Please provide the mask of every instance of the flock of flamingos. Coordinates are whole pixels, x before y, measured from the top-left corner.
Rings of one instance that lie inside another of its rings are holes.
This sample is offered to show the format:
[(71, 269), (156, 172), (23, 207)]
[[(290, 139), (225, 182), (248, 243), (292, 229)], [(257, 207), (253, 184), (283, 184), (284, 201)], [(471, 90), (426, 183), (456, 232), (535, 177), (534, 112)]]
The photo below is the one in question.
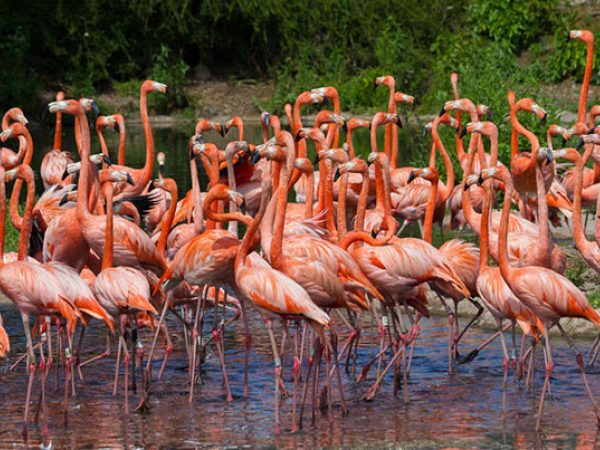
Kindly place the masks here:
[[(47, 109), (56, 116), (54, 147), (44, 156), (40, 171), (45, 190), (37, 200), (31, 163), (34, 145), (24, 113), (17, 107), (5, 112), (0, 141), (18, 140), (18, 152), (2, 147), (0, 173), (0, 289), (21, 313), (27, 349), (10, 368), (26, 363), (27, 388), (22, 431), (26, 437), (32, 401), (47, 432), (46, 387), (51, 370), (64, 374), (64, 421), (79, 378), (94, 375), (84, 367), (111, 354), (111, 340), (118, 339), (113, 395), (122, 391), (125, 413), (129, 413), (129, 377), (142, 379), (138, 411), (149, 408), (152, 384), (160, 381), (173, 346), (165, 315), (182, 324), (189, 361), (189, 398), (192, 402), (207, 346), (219, 357), (227, 402), (233, 400), (227, 370), (224, 328), (240, 323), (246, 336), (243, 396), (248, 396), (248, 363), (252, 343), (247, 309), (254, 307), (261, 315), (271, 343), (274, 363), (275, 431), (280, 431), (280, 396), (292, 395), (292, 431), (302, 427), (303, 409), (310, 402), (314, 424), (317, 409), (347, 413), (341, 371), (355, 368), (362, 326), (376, 323), (379, 343), (375, 349), (359, 348), (371, 357), (358, 373), (357, 383), (376, 371), (374, 382), (363, 398), (372, 399), (388, 373), (393, 373), (394, 387), (407, 398), (411, 363), (423, 317), (429, 317), (428, 302), (440, 300), (448, 314), (448, 368), (471, 361), (493, 338), (501, 339), (505, 386), (510, 368), (528, 385), (536, 349), (544, 351), (545, 372), (536, 425), (539, 429), (554, 364), (548, 331), (555, 326), (571, 347), (599, 424), (600, 412), (586, 377), (584, 358), (559, 322), (562, 317), (584, 318), (600, 326), (600, 318), (582, 291), (564, 276), (566, 256), (551, 236), (550, 223), (569, 223), (575, 244), (587, 264), (600, 273), (600, 221), (596, 219), (595, 240), (587, 240), (581, 207), (593, 209), (600, 198), (600, 130), (594, 128), (600, 105), (587, 109), (587, 98), (593, 62), (593, 33), (578, 29), (568, 35), (587, 44), (587, 57), (576, 122), (570, 129), (549, 125), (546, 146), (518, 120), (520, 110), (546, 120), (545, 110), (531, 99), (508, 94), (512, 131), (510, 164), (498, 161), (498, 128), (489, 119), (489, 109), (459, 96), (457, 73), (450, 76), (454, 97), (425, 129), (433, 138), (428, 168), (398, 167), (398, 103), (414, 103), (414, 97), (396, 91), (393, 76), (378, 77), (374, 82), (389, 89), (388, 111), (376, 113), (371, 121), (342, 118), (337, 90), (328, 86), (301, 93), (285, 110), (291, 131), (283, 130), (278, 116), (262, 113), (263, 142), (254, 146), (244, 141), (243, 121), (237, 116), (223, 124), (202, 118), (188, 144), (192, 189), (182, 194), (174, 180), (164, 176), (165, 154), (155, 152), (146, 103), (149, 92), (166, 94), (167, 86), (149, 79), (141, 85), (140, 110), (146, 141), (146, 162), (141, 170), (125, 165), (125, 119), (119, 114), (97, 117), (95, 125), (102, 152), (92, 153), (87, 112), (97, 109), (92, 99), (65, 100), (61, 91)], [(457, 344), (485, 307), (497, 321), (498, 331), (468, 355), (459, 355)], [(480, 246), (453, 238), (437, 248), (432, 243), (432, 224), (441, 224), (449, 208), (452, 228), (470, 227), (479, 237)], [(87, 326), (96, 320), (106, 325), (106, 352), (79, 360)], [(11, 223), (20, 233), (17, 254), (3, 254), (7, 183), (14, 182), (9, 207)], [(439, 135), (439, 125), (455, 128), (456, 151), (464, 177), (457, 187), (451, 159)], [(72, 115), (79, 163), (61, 148), (63, 115)], [(334, 111), (320, 110), (312, 128), (302, 125), (301, 106), (320, 103), (330, 99)], [(351, 136), (362, 128), (370, 131), (371, 152), (365, 161), (356, 155)], [(117, 164), (112, 164), (102, 131), (108, 127), (121, 132)], [(456, 306), (463, 301), (472, 302), (480, 312), (461, 329)], [(422, 238), (402, 238), (397, 219), (421, 225)], [(229, 134), (236, 127), (239, 137), (221, 149), (209, 142), (211, 133)], [(146, 355), (137, 329), (150, 328), (154, 334), (151, 350)], [(0, 320), (0, 356), (7, 356), (10, 342)], [(561, 137), (563, 146), (576, 135), (579, 145), (553, 150), (553, 137)], [(209, 178), (207, 192), (201, 192), (198, 171), (200, 163)], [(277, 341), (271, 324), (275, 318), (283, 323), (281, 340)], [(22, 185), (26, 187), (26, 205), (21, 217), (18, 205)], [(556, 161), (563, 159), (571, 167), (559, 178)], [(445, 166), (445, 184), (435, 167), (438, 154)], [(377, 127), (385, 127), (383, 151), (378, 148)], [(307, 141), (316, 147), (316, 160), (308, 160)], [(600, 345), (597, 339), (589, 353), (592, 364)], [(519, 136), (529, 143), (528, 152), (519, 151)], [(282, 378), (283, 360), (289, 362), (289, 377)], [(495, 209), (498, 191), (504, 200), (500, 211)], [(512, 327), (512, 349), (503, 335)], [(523, 332), (518, 346), (515, 328)], [(155, 157), (159, 176), (153, 180)], [(297, 203), (288, 201), (293, 189)], [(595, 168), (585, 167), (591, 156)], [(462, 140), (470, 136), (466, 150)], [(39, 393), (33, 400), (34, 383)]]

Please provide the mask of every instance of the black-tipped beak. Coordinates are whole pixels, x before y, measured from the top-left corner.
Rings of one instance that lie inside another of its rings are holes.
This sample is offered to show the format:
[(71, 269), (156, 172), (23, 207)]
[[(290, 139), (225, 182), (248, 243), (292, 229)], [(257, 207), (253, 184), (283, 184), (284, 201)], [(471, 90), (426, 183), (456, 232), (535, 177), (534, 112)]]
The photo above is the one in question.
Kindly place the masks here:
[(222, 137), (226, 137), (225, 136), (227, 132), (227, 130), (225, 128), (224, 124), (221, 124), (219, 132)]
[(493, 120), (493, 115), (492, 108), (490, 107), (488, 107), (487, 115), (489, 119), (489, 120)]
[(67, 170), (66, 167), (62, 175), (61, 179), (64, 180), (70, 175)]
[(408, 177), (408, 179), (407, 183), (410, 184), (416, 177), (415, 172), (413, 171), (411, 171)]
[(246, 203), (245, 198), (240, 205), (240, 210), (243, 214), (247, 214), (247, 210)]
[(198, 144), (204, 144), (205, 142), (203, 135), (199, 134), (200, 135), (196, 135), (194, 141)]
[(403, 128), (403, 125), (399, 117), (397, 117), (395, 121), (397, 127), (399, 128)]
[(467, 134), (467, 130), (465, 126), (464, 128), (461, 129), (459, 134), (459, 138), (462, 139), (463, 139), (466, 134)]
[(257, 164), (261, 157), (260, 153), (258, 151), (254, 151), (252, 154), (251, 159), (250, 158), (252, 166), (253, 165)]
[(135, 185), (135, 183), (129, 172), (128, 171), (126, 175), (127, 179), (127, 183), (133, 186)]
[(589, 129), (586, 133), (587, 134), (594, 134), (595, 128), (596, 127), (593, 127)]
[(295, 136), (295, 142), (298, 142), (304, 138), (305, 137), (301, 135), (299, 131)]
[(159, 164), (159, 173), (161, 178), (164, 178), (164, 173), (165, 169), (164, 164)]
[(345, 120), (342, 126), (342, 128), (345, 134), (349, 133), (348, 132), (347, 122)]
[(335, 172), (333, 181), (335, 182), (340, 178), (341, 174), (339, 168), (338, 169), (337, 167)]
[(480, 173), (480, 175), (477, 182), (478, 186), (481, 186), (485, 180), (484, 181), (481, 175)]
[(270, 127), (270, 115), (269, 113), (265, 113), (264, 118), (264, 122), (267, 128)]
[(585, 144), (584, 140), (582, 139), (580, 139), (577, 146), (577, 150), (580, 150)]
[(113, 165), (108, 155), (104, 154), (103, 155), (101, 160), (109, 166)]
[(547, 121), (548, 115), (546, 112), (542, 118), (541, 118), (540, 122), (541, 124), (545, 124)]
[(148, 189), (148, 193), (152, 192), (153, 190), (157, 188), (157, 186), (155, 184), (157, 180), (153, 181), (153, 182), (149, 184)]
[(168, 86), (170, 85), (166, 85), (165, 87), (165, 91), (164, 95), (167, 97), (170, 97), (172, 90), (173, 89)]
[(563, 148), (566, 144), (567, 142), (567, 138), (566, 140), (565, 137), (561, 135), (560, 138), (561, 136), (561, 138)]
[(445, 113), (446, 112), (444, 107), (442, 107), (442, 108), (438, 114), (439, 117), (443, 116)]
[(100, 109), (96, 102), (93, 100), (91, 103), (91, 107), (95, 120), (100, 114)]
[(375, 239), (377, 237), (377, 233), (374, 228), (371, 231), (371, 237)]
[(62, 197), (60, 201), (59, 202), (59, 206), (63, 206), (64, 204), (68, 202), (68, 195), (66, 192)]
[(195, 154), (193, 150), (194, 149), (190, 149), (190, 151), (189, 156), (190, 160), (194, 159), (196, 155)]
[(313, 165), (318, 164), (320, 162), (320, 158), (318, 152), (317, 153), (313, 159)]
[(570, 36), (570, 32), (567, 32), (565, 40), (565, 42), (569, 42), (571, 40)]
[(463, 182), (463, 191), (465, 191), (469, 190), (470, 186), (465, 182), (464, 184)]

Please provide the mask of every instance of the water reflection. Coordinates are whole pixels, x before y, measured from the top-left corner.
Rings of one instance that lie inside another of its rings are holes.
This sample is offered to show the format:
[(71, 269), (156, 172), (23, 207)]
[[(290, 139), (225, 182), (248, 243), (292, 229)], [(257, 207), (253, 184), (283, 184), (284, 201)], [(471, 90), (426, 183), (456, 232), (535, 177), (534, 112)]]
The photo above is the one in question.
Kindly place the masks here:
[[(83, 369), (85, 381), (78, 384), (77, 398), (70, 400), (69, 427), (62, 428), (62, 388), (55, 392), (52, 381), (49, 388), (50, 434), (54, 447), (160, 447), (283, 446), (292, 448), (411, 446), (422, 448), (440, 447), (525, 448), (547, 445), (553, 448), (592, 448), (596, 438), (596, 422), (569, 349), (562, 341), (555, 339), (556, 367), (551, 386), (553, 397), (545, 411), (543, 432), (538, 436), (534, 431), (537, 398), (533, 393), (515, 385), (511, 376), (505, 395), (506, 408), (503, 415), (502, 367), (500, 345), (491, 345), (470, 367), (462, 367), (450, 378), (446, 372), (446, 319), (435, 318), (426, 323), (416, 349), (410, 383), (410, 402), (406, 405), (401, 397), (394, 398), (390, 378), (372, 402), (367, 403), (357, 400), (368, 386), (355, 384), (354, 378), (344, 374), (351, 415), (342, 419), (339, 409), (334, 408), (334, 421), (320, 415), (315, 430), (306, 429), (298, 434), (290, 435), (291, 417), (290, 398), (282, 402), (282, 424), (284, 432), (277, 437), (273, 432), (272, 359), (267, 335), (258, 316), (252, 312), (253, 344), (251, 358), (249, 400), (243, 400), (243, 335), (240, 327), (228, 329), (226, 336), (227, 360), (234, 401), (226, 405), (219, 360), (211, 353), (204, 367), (203, 380), (193, 405), (187, 404), (187, 359), (181, 337), (175, 337), (175, 348), (162, 381), (154, 383), (150, 414), (122, 415), (122, 397), (111, 397), (114, 357)], [(23, 365), (16, 372), (0, 375), (0, 396), (3, 410), (0, 426), (0, 449), (19, 441), (26, 379)], [(20, 321), (12, 305), (2, 304), (0, 310), (4, 316), (14, 345), (13, 356), (23, 351), (25, 345)], [(359, 352), (359, 363), (364, 364), (373, 353), (377, 340), (375, 327), (368, 327)], [(103, 330), (93, 326), (86, 347), (86, 356), (103, 350)], [(482, 330), (472, 330), (462, 347), (465, 351), (480, 342), (486, 335)], [(284, 379), (291, 387), (292, 377), (290, 353), (284, 357)], [(41, 436), (33, 425), (30, 429), (30, 444), (37, 445)], [(594, 392), (600, 391), (600, 378), (596, 374), (589, 377)], [(537, 393), (543, 381), (543, 371), (538, 369), (535, 379)], [(540, 355), (537, 368), (544, 367)], [(143, 335), (147, 346), (151, 336)], [(171, 322), (171, 329), (176, 330), (178, 325)]]

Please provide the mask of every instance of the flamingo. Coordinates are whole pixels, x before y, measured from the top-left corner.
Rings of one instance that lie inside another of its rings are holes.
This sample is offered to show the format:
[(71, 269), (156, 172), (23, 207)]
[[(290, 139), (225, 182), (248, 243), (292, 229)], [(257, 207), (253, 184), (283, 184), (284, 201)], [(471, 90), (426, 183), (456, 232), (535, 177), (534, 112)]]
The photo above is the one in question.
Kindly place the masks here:
[[(57, 279), (50, 274), (40, 265), (26, 260), (29, 238), (31, 234), (32, 214), (35, 190), (33, 186), (33, 172), (29, 166), (21, 165), (14, 170), (12, 177), (16, 177), (27, 182), (28, 190), (23, 225), (19, 239), (18, 260), (8, 263), (4, 263), (3, 244), (0, 248), (0, 291), (12, 301), (20, 312), (27, 342), (27, 363), (28, 381), (23, 424), (23, 435), (25, 439), (28, 433), (29, 404), (35, 373), (38, 367), (36, 361), (29, 323), (29, 318), (32, 314), (42, 316), (56, 316), (64, 318), (68, 323), (67, 331), (70, 335), (74, 329), (80, 314), (76, 307), (63, 296), (62, 289)], [(44, 426), (44, 432), (47, 433), (47, 418), (45, 398), (45, 380), (47, 375), (43, 358), (39, 366), (42, 386), (42, 402)], [(4, 189), (5, 170), (0, 168), (1, 189)], [(0, 220), (4, 223), (5, 207), (0, 209)], [(2, 244), (5, 235), (2, 231)], [(51, 347), (48, 354), (51, 355)]]
[(280, 272), (275, 270), (255, 252), (249, 253), (255, 244), (255, 236), (260, 227), (272, 189), (270, 180), (266, 179), (261, 183), (261, 203), (258, 213), (254, 218), (245, 235), (240, 246), (234, 262), (236, 284), (244, 298), (250, 300), (263, 315), (271, 343), (275, 368), (275, 432), (279, 434), (280, 428), (279, 405), (279, 390), (280, 384), (281, 362), (272, 328), (272, 317), (278, 317), (300, 319), (306, 319), (324, 339), (322, 327), (330, 327), (330, 317), (312, 302), (309, 296), (301, 286)]
[[(19, 136), (19, 149), (17, 153), (6, 147), (1, 147), (0, 152), (0, 163), (5, 170), (9, 170), (15, 167), (22, 162), (25, 156), (27, 148), (27, 144), (24, 136)], [(10, 108), (4, 115), (2, 121), (2, 129), (3, 131), (9, 128), (12, 122), (18, 122), (25, 126), (29, 123), (27, 119), (20, 108), (14, 107), (16, 108)]]
[(146, 80), (141, 84), (139, 106), (140, 114), (143, 125), (146, 144), (146, 156), (143, 168), (136, 169), (123, 165), (114, 165), (113, 169), (119, 171), (125, 171), (129, 173), (135, 182), (135, 186), (126, 186), (119, 194), (117, 198), (128, 196), (141, 194), (147, 187), (152, 177), (155, 154), (154, 153), (154, 140), (147, 110), (147, 95), (151, 92), (159, 92), (166, 95), (167, 89), (167, 85), (151, 80)]
[(10, 351), (10, 342), (9, 337), (4, 327), (2, 316), (0, 314), (0, 357), (5, 358), (8, 354)]
[[(510, 202), (505, 201), (502, 210), (501, 225), (499, 235), (499, 265), (502, 276), (516, 297), (533, 311), (540, 320), (540, 331), (544, 339), (546, 358), (546, 374), (541, 394), (536, 425), (536, 429), (540, 430), (545, 397), (554, 364), (547, 332), (550, 327), (556, 325), (575, 353), (577, 365), (582, 375), (585, 387), (594, 409), (597, 419), (600, 424), (600, 414), (586, 378), (583, 358), (576, 348), (574, 343), (564, 331), (559, 321), (563, 317), (580, 317), (591, 321), (600, 326), (600, 317), (589, 304), (585, 296), (569, 279), (564, 276), (544, 267), (535, 267), (531, 266), (518, 268), (511, 266), (508, 260), (507, 244), (508, 238), (508, 222), (510, 206)], [(507, 169), (497, 166), (482, 170), (480, 177), (482, 182), (491, 177), (504, 181), (509, 175), (500, 176)], [(513, 191), (512, 183), (506, 183), (506, 198), (511, 198)], [(540, 172), (537, 179), (541, 181), (543, 177)]]
[[(82, 105), (74, 100), (50, 103), (50, 112), (60, 111), (78, 116), (81, 129), (81, 147), (82, 165), (78, 188), (76, 215), (69, 216), (68, 225), (83, 236), (83, 244), (80, 239), (77, 245), (81, 248), (90, 247), (98, 257), (103, 255), (106, 223), (105, 217), (92, 215), (87, 206), (88, 179), (90, 175), (89, 147), (90, 143), (89, 128), (84, 116)], [(160, 276), (167, 268), (165, 260), (157, 251), (151, 240), (143, 230), (133, 223), (120, 217), (113, 219), (114, 225), (115, 252), (114, 257), (115, 265), (124, 265), (139, 268), (148, 268)], [(72, 266), (82, 270), (80, 264), (87, 259), (87, 252), (76, 261), (78, 266)], [(57, 250), (55, 245), (48, 251), (52, 259)], [(119, 166), (114, 166), (115, 170), (120, 170)], [(60, 216), (63, 220), (67, 213)], [(51, 225), (56, 224), (56, 219)], [(44, 244), (46, 248), (46, 238)]]
[(129, 413), (128, 395), (129, 383), (128, 375), (129, 365), (129, 352), (125, 338), (125, 330), (128, 316), (135, 315), (139, 312), (157, 314), (155, 307), (151, 303), (150, 285), (145, 275), (134, 267), (113, 267), (113, 252), (116, 243), (114, 239), (114, 220), (113, 216), (112, 181), (103, 182), (102, 190), (106, 199), (107, 210), (105, 218), (106, 224), (104, 228), (105, 233), (102, 269), (96, 278), (93, 288), (98, 299), (112, 316), (119, 319), (119, 343), (113, 395), (116, 394), (120, 357), (123, 352), (125, 369), (124, 380), (124, 408), (125, 414)]

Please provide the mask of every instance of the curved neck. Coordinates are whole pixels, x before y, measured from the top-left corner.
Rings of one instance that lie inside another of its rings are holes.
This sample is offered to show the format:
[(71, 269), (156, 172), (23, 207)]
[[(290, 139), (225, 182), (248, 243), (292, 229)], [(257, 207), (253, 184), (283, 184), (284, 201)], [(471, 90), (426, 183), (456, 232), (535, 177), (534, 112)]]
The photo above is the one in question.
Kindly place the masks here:
[[(297, 99), (294, 105), (293, 112), (293, 121), (291, 126), (292, 134), (295, 136), (302, 127), (300, 112), (301, 103)], [(306, 139), (300, 139), (296, 144), (296, 151), (297, 157), (307, 157), (307, 144)]]
[[(476, 234), (480, 234), (480, 225), (481, 223), (479, 214), (475, 212), (472, 205), (470, 189), (463, 189), (462, 193), (461, 204), (465, 218)], [(468, 154), (467, 163), (464, 170), (463, 183), (466, 182), (467, 178), (471, 175), (474, 157), (475, 153), (475, 149), (471, 149)], [(472, 139), (478, 135), (476, 133), (472, 138)]]
[(150, 180), (153, 172), (154, 156), (154, 143), (153, 136), (147, 110), (147, 91), (143, 88), (140, 93), (140, 97), (139, 106), (141, 119), (143, 124), (146, 144), (146, 157), (143, 169), (143, 176), (140, 180), (136, 180), (136, 183), (140, 183), (142, 186), (146, 186)]
[(578, 122), (585, 123), (587, 114), (587, 100), (590, 81), (591, 79), (593, 63), (594, 54), (593, 45), (593, 38), (586, 42), (587, 51), (586, 58), (586, 65), (584, 74), (584, 78), (582, 83), (580, 96), (578, 108)]
[(190, 161), (190, 166), (192, 186), (193, 215), (194, 225), (194, 229), (196, 234), (200, 234), (204, 229), (204, 223), (202, 201), (200, 193), (200, 187), (197, 170), (196, 161), (194, 156)]
[(489, 224), (491, 212), (492, 200), (492, 192), (488, 182), (484, 184), (483, 189), (484, 195), (480, 229), (480, 254), (479, 267), (480, 271), (487, 267), (488, 267), (489, 249)]
[(551, 264), (552, 238), (551, 240), (548, 216), (548, 209), (546, 197), (544, 178), (541, 167), (536, 164), (535, 174), (536, 178), (538, 213), (539, 247), (538, 245), (538, 262), (545, 267), (550, 268)]
[(438, 180), (436, 179), (431, 181), (431, 187), (430, 191), (429, 198), (426, 209), (424, 219), (424, 233), (423, 238), (427, 243), (432, 243), (432, 235), (433, 221), (436, 204), (438, 188)]
[(256, 243), (255, 237), (260, 227), (266, 208), (268, 201), (269, 203), (270, 190), (262, 188), (261, 199), (259, 210), (247, 229), (235, 259), (234, 267), (236, 271), (243, 265), (248, 254), (251, 249)]
[(178, 197), (178, 192), (177, 185), (174, 181), (173, 183), (169, 183), (169, 187), (168, 192), (170, 193), (171, 199), (169, 207), (161, 229), (161, 232), (157, 244), (157, 251), (161, 254), (163, 258), (166, 258), (166, 246), (169, 232), (171, 228), (175, 215), (177, 207)]
[(126, 128), (124, 120), (120, 120), (118, 123), (119, 131), (119, 137), (118, 160), (118, 164), (123, 166), (126, 162), (125, 161), (125, 156), (126, 134)]
[[(439, 136), (437, 118), (434, 122), (432, 129), (432, 137), (435, 145), (440, 152), (447, 175), (447, 179), (446, 184), (441, 186), (440, 193), (440, 198), (435, 197), (435, 202), (438, 204), (445, 202), (450, 196), (454, 187), (455, 177), (452, 162)], [(430, 166), (435, 167), (435, 149), (434, 151), (433, 166), (430, 160)]]
[[(109, 158), (110, 160), (110, 156), (109, 152), (103, 133), (103, 127), (98, 124), (96, 124), (96, 131), (97, 135), (100, 145), (102, 154)], [(105, 162), (103, 162), (103, 168), (107, 168)]]
[(104, 252), (102, 262), (102, 270), (112, 267), (113, 263), (113, 240), (114, 236), (113, 231), (113, 189), (112, 182), (104, 182), (101, 188), (105, 198), (106, 206), (106, 220), (105, 239)]
[(249, 216), (245, 215), (238, 211), (226, 213), (219, 213), (214, 211), (213, 207), (213, 203), (220, 200), (227, 200), (225, 199), (220, 199), (216, 194), (210, 191), (206, 195), (203, 204), (203, 213), (205, 217), (216, 222), (225, 222), (238, 221), (244, 223), (247, 227), (251, 226), (253, 219)]
[(498, 255), (498, 262), (502, 276), (507, 282), (510, 278), (510, 271), (511, 269), (509, 264), (507, 243), (508, 239), (508, 225), (511, 206), (511, 200), (513, 193), (513, 186), (509, 176), (505, 185), (505, 200), (503, 203), (499, 232)]
[(338, 239), (341, 239), (347, 234), (346, 217), (347, 189), (348, 189), (348, 172), (342, 175), (339, 188), (338, 200), (337, 223)]
[(27, 196), (21, 232), (18, 245), (18, 260), (24, 260), (27, 256), (29, 244), (31, 235), (33, 218), (33, 210), (35, 199), (35, 187), (33, 173), (30, 167), (23, 165), (18, 169), (22, 173), (17, 180), (22, 180), (21, 176), (23, 177), (27, 186)]
[(295, 156), (293, 150), (293, 145), (290, 145), (291, 135), (286, 132), (281, 132), (278, 136), (278, 141), (282, 138), (284, 146), (282, 147), (285, 151), (286, 157), (286, 164), (281, 164), (281, 170), (280, 185), (275, 194), (274, 198), (276, 198), (277, 206), (275, 219), (273, 225), (273, 235), (269, 257), (272, 265), (279, 268), (283, 263), (283, 251), (282, 251), (285, 222), (285, 218), (287, 207), (287, 203), (289, 176), (289, 169), (293, 164)]
[[(583, 156), (576, 162), (575, 171), (574, 187), (573, 208), (573, 214), (572, 218), (573, 222), (573, 238), (578, 249), (583, 249), (588, 242), (582, 220), (582, 200), (583, 178), (583, 172), (587, 162), (593, 150), (593, 144), (588, 144), (585, 148)], [(597, 215), (600, 211), (596, 211)]]
[[(24, 219), (20, 217), (18, 208), (23, 182), (22, 178), (17, 178), (12, 190), (10, 202), (10, 215), (12, 224), (17, 230), (22, 231), (23, 223)], [(23, 136), (25, 140), (25, 155), (22, 163), (29, 166), (31, 163), (33, 155), (33, 141), (31, 135), (27, 129), (23, 127)]]
[(353, 144), (352, 135), (352, 131), (349, 127), (347, 133), (346, 138), (346, 142), (348, 146), (348, 151), (350, 160), (355, 158), (355, 152)]
[(91, 174), (90, 147), (90, 134), (88, 121), (81, 106), (76, 113), (76, 123), (75, 128), (78, 134), (80, 143), (79, 145), (81, 153), (81, 165), (78, 183), (77, 202), (77, 216), (80, 221), (86, 219), (90, 214), (88, 207), (88, 191)]
[[(227, 175), (229, 188), (236, 191), (236, 183), (233, 165), (233, 154), (231, 150), (226, 149), (225, 153), (227, 166)], [(228, 223), (228, 231), (232, 233), (234, 236), (238, 237), (238, 222), (234, 220)], [(229, 201), (229, 208), (230, 212), (235, 212), (237, 209), (236, 203)], [(240, 140), (243, 133), (243, 129), (240, 125)]]

